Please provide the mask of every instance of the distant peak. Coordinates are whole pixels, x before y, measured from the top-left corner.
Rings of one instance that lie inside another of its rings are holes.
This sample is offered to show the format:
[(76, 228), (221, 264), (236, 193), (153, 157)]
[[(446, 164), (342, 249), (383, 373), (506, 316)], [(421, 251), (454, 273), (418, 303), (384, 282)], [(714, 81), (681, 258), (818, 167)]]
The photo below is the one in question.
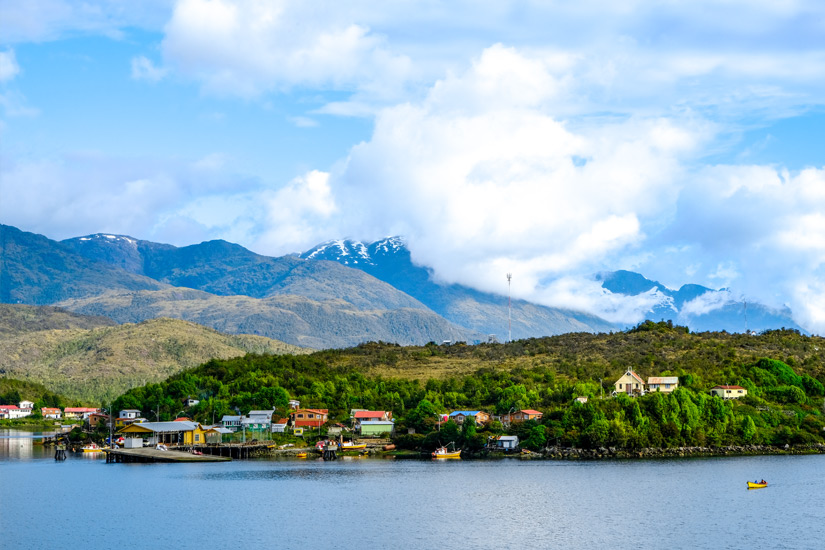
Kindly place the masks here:
[(78, 237), (77, 240), (83, 242), (95, 241), (100, 242), (108, 242), (112, 243), (119, 242), (125, 242), (135, 246), (138, 241), (130, 236), (101, 233), (97, 233), (95, 234), (89, 235), (82, 237)]

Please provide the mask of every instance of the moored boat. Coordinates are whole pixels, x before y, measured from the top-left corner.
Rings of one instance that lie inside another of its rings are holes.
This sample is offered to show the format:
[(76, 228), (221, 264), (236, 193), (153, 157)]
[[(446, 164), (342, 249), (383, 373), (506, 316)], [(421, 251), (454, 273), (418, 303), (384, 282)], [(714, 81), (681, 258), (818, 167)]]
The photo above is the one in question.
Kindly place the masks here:
[(82, 448), (83, 453), (97, 453), (105, 451), (101, 448), (101, 447), (94, 443), (90, 443)]
[(296, 457), (300, 459), (307, 458), (307, 453), (305, 452), (301, 452), (296, 455)]
[(434, 451), (432, 454), (432, 458), (437, 459), (460, 459), (461, 450), (453, 451), (449, 451), (446, 446), (442, 446)]
[(356, 444), (351, 441), (345, 441), (340, 447), (340, 451), (358, 451), (366, 449), (366, 443)]

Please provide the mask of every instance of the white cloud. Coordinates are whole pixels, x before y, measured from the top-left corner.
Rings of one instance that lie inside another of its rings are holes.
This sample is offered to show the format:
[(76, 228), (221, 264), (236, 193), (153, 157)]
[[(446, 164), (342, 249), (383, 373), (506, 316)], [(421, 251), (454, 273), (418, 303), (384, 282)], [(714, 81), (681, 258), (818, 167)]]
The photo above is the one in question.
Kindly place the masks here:
[(131, 63), (131, 77), (136, 80), (146, 80), (156, 82), (165, 77), (168, 73), (168, 69), (156, 67), (153, 62), (144, 56), (137, 56), (132, 58)]
[(0, 84), (11, 80), (20, 72), (19, 64), (18, 66), (14, 50), (10, 49), (5, 51), (0, 51)]
[(262, 198), (265, 202), (267, 229), (257, 237), (254, 245), (257, 250), (276, 250), (282, 253), (301, 251), (309, 247), (307, 243), (316, 244), (324, 240), (336, 223), (334, 216), (338, 209), (330, 187), (328, 172), (312, 171), (303, 176), (296, 178), (287, 185), (277, 190), (267, 192)]
[(737, 301), (730, 291), (708, 291), (688, 302), (684, 303), (680, 311), (681, 316), (684, 317), (704, 315), (721, 308), (731, 303)]
[(166, 26), (162, 48), (165, 59), (183, 73), (202, 81), (206, 89), (214, 93), (254, 97), (268, 91), (289, 89), (295, 86), (307, 86), (367, 92), (374, 95), (392, 93), (403, 85), (410, 63), (407, 58), (390, 53), (383, 38), (371, 33), (366, 26), (337, 18), (335, 7), (321, 5), (278, 1), (241, 0), (236, 2), (224, 0), (181, 0), (175, 7), (172, 17)]

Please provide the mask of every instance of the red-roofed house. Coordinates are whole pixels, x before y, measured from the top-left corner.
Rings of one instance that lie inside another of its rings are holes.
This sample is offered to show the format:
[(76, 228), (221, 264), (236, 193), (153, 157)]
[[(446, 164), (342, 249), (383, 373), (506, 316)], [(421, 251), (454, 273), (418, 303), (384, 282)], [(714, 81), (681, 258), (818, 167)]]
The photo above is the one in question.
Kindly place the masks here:
[(734, 385), (717, 385), (710, 390), (711, 395), (718, 396), (727, 399), (735, 399), (743, 397), (747, 394), (747, 390), (742, 387)]
[(17, 405), (0, 405), (0, 419), (11, 419), (20, 418), (23, 416), (25, 416)]
[(392, 411), (357, 411), (354, 415), (354, 419), (356, 423), (363, 421), (388, 421), (392, 419)]
[(293, 427), (318, 427), (328, 421), (328, 409), (298, 409), (290, 412), (290, 420)]
[(64, 417), (67, 418), (83, 419), (87, 418), (90, 414), (99, 412), (99, 409), (86, 407), (66, 407), (63, 412), (64, 412)]
[(616, 393), (625, 393), (632, 396), (635, 395), (643, 395), (645, 392), (645, 381), (631, 369), (628, 369), (614, 384)]

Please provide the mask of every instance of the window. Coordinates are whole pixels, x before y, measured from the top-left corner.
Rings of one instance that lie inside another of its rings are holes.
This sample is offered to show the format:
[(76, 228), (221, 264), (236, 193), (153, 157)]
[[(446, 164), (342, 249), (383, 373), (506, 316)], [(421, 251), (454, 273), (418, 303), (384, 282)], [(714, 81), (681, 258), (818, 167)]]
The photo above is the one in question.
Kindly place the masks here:
[(310, 419), (314, 418), (314, 415), (313, 414), (309, 414), (306, 416)]
[(665, 384), (666, 389), (669, 389), (671, 385), (669, 384)]
[(620, 382), (619, 387), (620, 390), (623, 389), (623, 386)]
[(200, 440), (200, 434), (195, 434), (195, 439), (194, 437), (195, 442), (199, 442)]
[(304, 415), (302, 414), (298, 414), (297, 417), (303, 419), (304, 417)]

